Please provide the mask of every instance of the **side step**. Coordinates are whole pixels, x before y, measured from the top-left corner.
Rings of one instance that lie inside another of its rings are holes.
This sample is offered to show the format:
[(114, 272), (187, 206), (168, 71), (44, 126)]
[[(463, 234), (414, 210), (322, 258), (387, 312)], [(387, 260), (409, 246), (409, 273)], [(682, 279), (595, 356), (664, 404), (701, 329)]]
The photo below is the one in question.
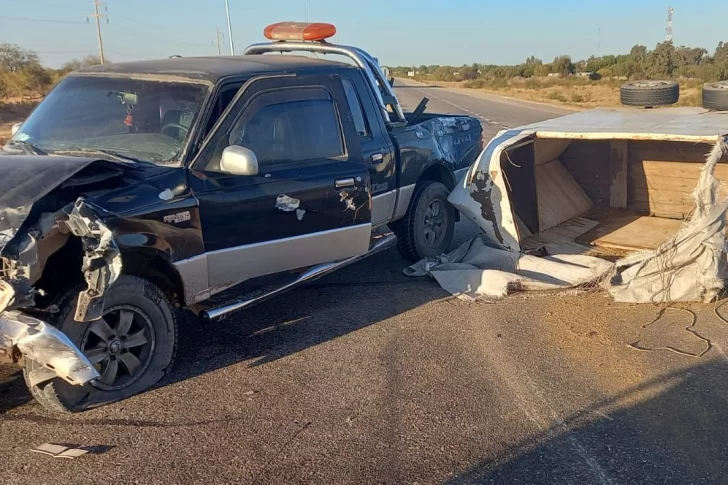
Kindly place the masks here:
[(336, 262), (326, 263), (312, 267), (303, 273), (294, 280), (273, 290), (253, 298), (235, 301), (219, 307), (203, 310), (199, 315), (204, 322), (209, 322), (223, 319), (232, 313), (246, 309), (254, 305), (279, 295), (304, 283), (312, 281), (317, 279), (343, 267), (356, 262), (392, 246), (396, 243), (396, 236), (390, 233), (376, 238), (370, 249), (367, 253)]

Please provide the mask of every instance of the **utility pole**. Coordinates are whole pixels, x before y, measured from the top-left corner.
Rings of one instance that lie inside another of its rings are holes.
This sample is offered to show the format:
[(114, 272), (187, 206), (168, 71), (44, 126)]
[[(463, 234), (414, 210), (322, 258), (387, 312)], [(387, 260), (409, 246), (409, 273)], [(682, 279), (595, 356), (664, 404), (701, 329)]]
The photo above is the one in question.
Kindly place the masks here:
[(100, 25), (100, 19), (105, 16), (108, 24), (108, 16), (105, 14), (99, 14), (99, 6), (104, 6), (104, 11), (108, 11), (104, 3), (98, 0), (94, 0), (94, 7), (95, 13), (89, 15), (89, 17), (94, 17), (96, 21), (98, 40), (100, 61), (103, 65), (105, 61), (104, 55), (103, 44)]
[(309, 0), (304, 0), (305, 12), (305, 18), (306, 22), (309, 22)]
[(666, 42), (673, 42), (673, 19), (674, 9), (671, 7), (669, 7), (667, 12), (668, 12), (667, 16), (666, 25)]
[(216, 44), (218, 56), (221, 56), (221, 44), (224, 40), (224, 36), (223, 32), (220, 31), (219, 28), (216, 28), (216, 37), (214, 42), (213, 40), (213, 44)]
[(235, 55), (233, 37), (231, 23), (229, 7), (229, 0), (225, 0), (226, 11), (229, 36), (231, 55)]

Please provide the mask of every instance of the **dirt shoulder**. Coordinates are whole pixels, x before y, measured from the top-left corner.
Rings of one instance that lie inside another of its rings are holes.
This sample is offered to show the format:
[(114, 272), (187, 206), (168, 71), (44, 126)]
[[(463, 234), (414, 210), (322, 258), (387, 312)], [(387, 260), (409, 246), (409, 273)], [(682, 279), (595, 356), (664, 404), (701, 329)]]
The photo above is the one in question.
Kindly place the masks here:
[[(553, 78), (532, 79), (515, 79), (508, 81), (491, 81), (481, 80), (458, 82), (433, 81), (425, 79), (416, 79), (422, 83), (428, 85), (475, 92), (492, 94), (508, 98), (533, 101), (559, 106), (586, 109), (600, 107), (614, 107), (621, 106), (620, 99), (620, 87), (623, 81), (606, 80), (594, 81), (572, 78), (563, 79)], [(701, 106), (701, 97), (702, 81), (691, 81), (680, 81), (680, 100), (676, 106)]]

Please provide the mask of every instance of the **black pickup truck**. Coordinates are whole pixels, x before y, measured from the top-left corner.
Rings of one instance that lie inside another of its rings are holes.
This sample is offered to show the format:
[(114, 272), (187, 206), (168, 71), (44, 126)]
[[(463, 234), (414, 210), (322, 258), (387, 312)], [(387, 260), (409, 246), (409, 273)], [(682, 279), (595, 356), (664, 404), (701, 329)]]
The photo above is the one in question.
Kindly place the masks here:
[[(296, 39), (250, 46), (244, 56), (183, 58), (101, 65), (74, 72), (57, 85), (14, 134), (0, 155), (0, 360), (23, 364), (26, 381), (36, 400), (53, 411), (78, 411), (131, 396), (155, 384), (173, 364), (177, 345), (176, 308), (188, 308), (207, 320), (219, 319), (397, 243), (402, 254), (411, 261), (446, 251), (458, 215), (446, 198), (482, 149), (482, 128), (475, 118), (423, 114), (423, 105), (405, 116), (378, 63), (362, 50)], [(342, 63), (300, 55), (263, 55), (284, 50), (344, 55), (354, 62)]]

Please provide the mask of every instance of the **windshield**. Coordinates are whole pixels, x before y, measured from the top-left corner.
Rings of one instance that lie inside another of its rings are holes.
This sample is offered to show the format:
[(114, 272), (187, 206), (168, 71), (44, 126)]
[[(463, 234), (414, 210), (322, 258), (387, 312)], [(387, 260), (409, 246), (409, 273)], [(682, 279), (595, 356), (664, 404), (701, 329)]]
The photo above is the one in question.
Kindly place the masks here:
[(168, 164), (179, 162), (191, 129), (200, 112), (207, 90), (205, 85), (188, 83), (90, 76), (70, 76), (62, 81), (41, 103), (12, 138), (10, 142), (30, 144), (34, 147), (48, 153), (68, 151), (102, 151), (149, 162)]

